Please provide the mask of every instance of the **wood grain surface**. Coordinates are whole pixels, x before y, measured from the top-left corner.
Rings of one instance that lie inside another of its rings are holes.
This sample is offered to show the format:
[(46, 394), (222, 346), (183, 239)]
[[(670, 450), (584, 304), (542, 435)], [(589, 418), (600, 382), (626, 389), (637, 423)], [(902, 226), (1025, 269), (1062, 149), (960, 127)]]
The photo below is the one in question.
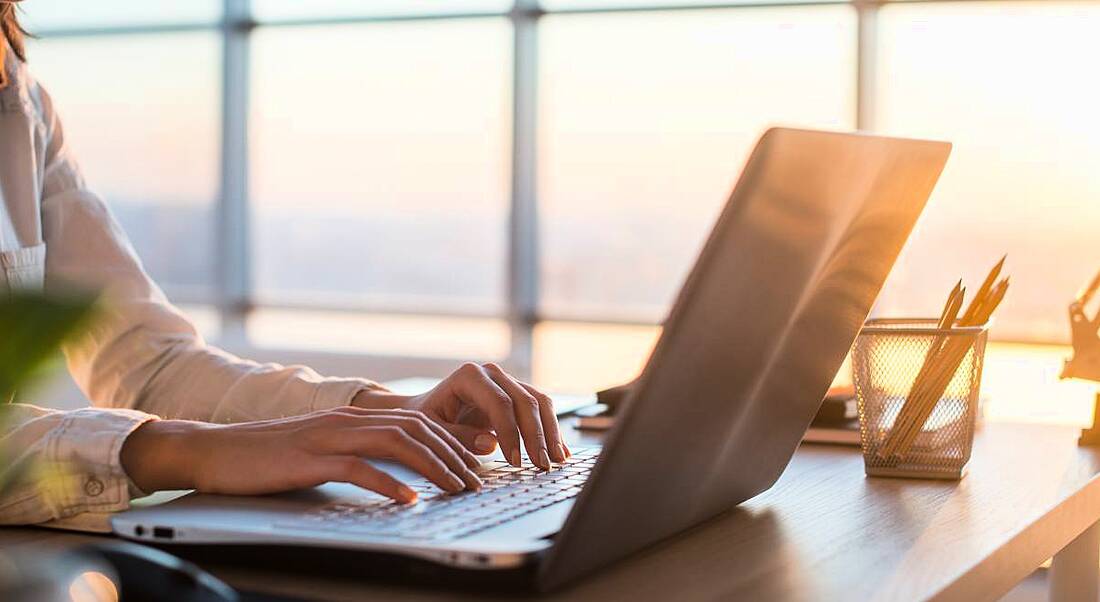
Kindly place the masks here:
[[(1100, 451), (1076, 446), (1077, 429), (1056, 426), (989, 423), (979, 432), (968, 474), (959, 482), (925, 481), (865, 477), (858, 449), (804, 444), (779, 482), (769, 491), (715, 519), (612, 566), (546, 599), (593, 600), (922, 600), (974, 600), (997, 599), (1100, 518)], [(283, 570), (266, 572), (214, 567), (214, 572), (237, 586), (287, 595), (335, 600), (434, 600), (476, 598), (439, 591), (301, 577)], [(87, 541), (88, 537), (33, 529), (0, 529), (0, 545), (7, 550), (17, 546), (61, 548)]]

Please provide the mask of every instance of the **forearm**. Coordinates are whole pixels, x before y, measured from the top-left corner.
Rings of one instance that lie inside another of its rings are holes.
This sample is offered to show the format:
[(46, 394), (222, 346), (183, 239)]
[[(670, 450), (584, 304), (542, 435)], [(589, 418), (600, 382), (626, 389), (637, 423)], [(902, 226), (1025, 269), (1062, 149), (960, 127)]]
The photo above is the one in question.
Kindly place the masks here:
[[(136, 362), (118, 365), (118, 369), (129, 370), (127, 377), (134, 385), (114, 399), (127, 407), (134, 407), (166, 418), (203, 421), (224, 424), (264, 420), (304, 414), (313, 411), (349, 405), (360, 391), (381, 389), (378, 385), (368, 380), (352, 378), (327, 378), (306, 367), (252, 362), (206, 345), (201, 340), (174, 344), (165, 350), (162, 342), (147, 339), (144, 343), (147, 355), (158, 357), (158, 365), (138, 370), (131, 368)], [(115, 380), (110, 374), (101, 374), (105, 382)]]
[(416, 409), (413, 396), (396, 394), (380, 386), (375, 386), (360, 390), (353, 397), (349, 405), (367, 409)]
[(162, 421), (142, 426), (128, 437), (121, 454), (122, 464), (136, 485), (144, 490), (189, 489), (218, 494), (259, 495), (311, 487), (330, 481), (353, 483), (403, 502), (414, 501), (417, 493), (364, 460), (371, 458), (397, 460), (428, 478), (443, 490), (456, 492), (468, 487), (479, 488), (481, 483), (472, 469), (479, 465), (477, 458), (423, 415), (409, 412), (346, 409), (342, 408), (282, 419), (227, 425), (180, 421)]
[[(161, 420), (147, 423), (132, 432), (126, 440), (120, 454), (122, 467), (137, 487), (146, 492), (199, 488), (203, 481), (203, 475), (215, 470), (217, 461), (210, 461), (211, 451), (219, 448), (228, 431), (218, 425), (186, 420)], [(354, 397), (352, 405), (367, 409), (407, 409), (412, 397), (396, 394), (381, 388), (368, 388), (360, 391)], [(237, 427), (246, 428), (253, 426), (245, 424)], [(256, 428), (262, 428), (261, 423), (257, 423)]]
[[(332, 481), (356, 484), (404, 503), (416, 500), (416, 492), (364, 460), (382, 457), (402, 463), (431, 480), (439, 489), (452, 492), (482, 487), (474, 470), (481, 464), (473, 452), (490, 453), (499, 438), (509, 460), (517, 467), (522, 465), (520, 444), (526, 445), (532, 464), (547, 470), (568, 457), (548, 396), (514, 379), (496, 366), (467, 364), (424, 395), (409, 397), (371, 388), (354, 394), (354, 406), (277, 419), (225, 425), (167, 419), (143, 425), (128, 436), (120, 453), (121, 467), (141, 490), (192, 489), (208, 493), (254, 495), (306, 488)], [(473, 417), (472, 424), (461, 424), (462, 419)]]
[(162, 420), (144, 424), (128, 436), (120, 452), (121, 464), (125, 472), (139, 489), (148, 492), (171, 490), (194, 489), (197, 485), (197, 475), (202, 463), (198, 453), (203, 449), (202, 434), (213, 426), (199, 422), (172, 420)]
[(277, 418), (350, 404), (359, 391), (381, 389), (376, 383), (362, 379), (325, 378), (307, 367), (257, 363), (243, 359), (206, 344), (193, 330), (190, 324), (169, 305), (129, 302), (113, 307), (91, 335), (70, 344), (66, 350), (72, 372), (95, 405), (137, 409), (166, 418), (222, 423), (233, 423)]

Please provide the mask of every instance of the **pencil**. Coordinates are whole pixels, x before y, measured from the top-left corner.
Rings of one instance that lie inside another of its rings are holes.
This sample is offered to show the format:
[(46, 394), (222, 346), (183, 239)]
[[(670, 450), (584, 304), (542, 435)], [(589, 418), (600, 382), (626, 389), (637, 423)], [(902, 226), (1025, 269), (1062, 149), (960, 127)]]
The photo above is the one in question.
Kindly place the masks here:
[[(880, 453), (885, 457), (889, 457), (899, 442), (902, 433), (907, 430), (907, 426), (912, 419), (915, 407), (913, 406), (914, 396), (912, 390), (900, 409), (888, 434), (884, 445)], [(965, 290), (960, 279), (950, 293), (943, 309), (937, 325), (938, 329), (942, 330), (949, 327), (955, 320), (965, 295)], [(933, 360), (946, 339), (944, 335), (940, 334), (935, 337), (926, 354), (924, 362), (914, 381), (914, 390), (924, 379), (927, 372), (933, 365)]]
[(974, 319), (981, 304), (989, 294), (996, 280), (1000, 273), (1007, 258), (1006, 253), (991, 270), (976, 293), (970, 305), (964, 315), (961, 321), (965, 323), (969, 323)]
[(924, 401), (924, 386), (928, 381), (929, 375), (937, 366), (936, 359), (942, 351), (942, 347), (946, 342), (946, 335), (940, 334), (931, 343), (928, 353), (928, 358), (915, 379), (910, 391), (898, 413), (881, 453), (885, 457), (892, 456), (906, 438), (908, 433), (915, 428), (919, 429), (923, 423), (919, 418)]
[[(921, 389), (917, 396), (915, 424), (920, 425), (913, 429), (912, 422), (892, 450), (899, 455), (904, 455), (908, 450), (939, 402), (962, 362), (972, 347), (971, 340), (959, 337), (944, 346), (944, 351), (937, 357), (936, 364), (921, 380)], [(1002, 301), (1009, 286), (1009, 280), (1005, 278), (996, 284), (981, 302), (976, 298), (972, 304), (974, 311), (968, 323), (962, 326), (973, 326), (985, 324)]]
[[(879, 454), (881, 456), (904, 455), (931, 415), (970, 348), (970, 340), (960, 338), (950, 339), (941, 333), (933, 340), (920, 371), (914, 381), (909, 394), (899, 412)], [(1007, 288), (1007, 279), (996, 282), (1007, 258), (1005, 254), (991, 269), (959, 322), (959, 326), (973, 326), (986, 323), (1003, 298)], [(944, 321), (961, 287), (961, 280), (949, 297), (938, 324), (940, 331), (954, 327), (954, 318)]]

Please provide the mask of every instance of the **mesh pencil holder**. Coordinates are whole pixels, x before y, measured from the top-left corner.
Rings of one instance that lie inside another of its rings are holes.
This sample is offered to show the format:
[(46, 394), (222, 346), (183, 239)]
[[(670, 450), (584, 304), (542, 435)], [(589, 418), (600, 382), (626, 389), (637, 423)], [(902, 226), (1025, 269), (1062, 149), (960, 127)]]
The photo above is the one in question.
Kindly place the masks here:
[(868, 321), (857, 337), (852, 356), (853, 379), (858, 402), (861, 442), (866, 474), (873, 476), (960, 479), (970, 458), (977, 418), (981, 376), (989, 325), (939, 329), (935, 319), (878, 319)]

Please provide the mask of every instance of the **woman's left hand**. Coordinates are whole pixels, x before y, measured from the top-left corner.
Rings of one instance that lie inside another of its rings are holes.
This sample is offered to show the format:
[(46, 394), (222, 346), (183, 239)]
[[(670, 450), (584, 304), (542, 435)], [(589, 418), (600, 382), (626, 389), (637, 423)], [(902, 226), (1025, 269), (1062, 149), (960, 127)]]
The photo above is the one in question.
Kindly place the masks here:
[(491, 362), (483, 365), (467, 362), (430, 391), (420, 395), (408, 397), (377, 391), (362, 391), (353, 404), (362, 407), (397, 406), (419, 411), (445, 428), (470, 450), (479, 454), (491, 453), (499, 442), (505, 457), (514, 466), (521, 466), (521, 441), (534, 465), (549, 470), (552, 461), (561, 463), (571, 454), (562, 439), (552, 402), (548, 396), (531, 386), (516, 379)]

